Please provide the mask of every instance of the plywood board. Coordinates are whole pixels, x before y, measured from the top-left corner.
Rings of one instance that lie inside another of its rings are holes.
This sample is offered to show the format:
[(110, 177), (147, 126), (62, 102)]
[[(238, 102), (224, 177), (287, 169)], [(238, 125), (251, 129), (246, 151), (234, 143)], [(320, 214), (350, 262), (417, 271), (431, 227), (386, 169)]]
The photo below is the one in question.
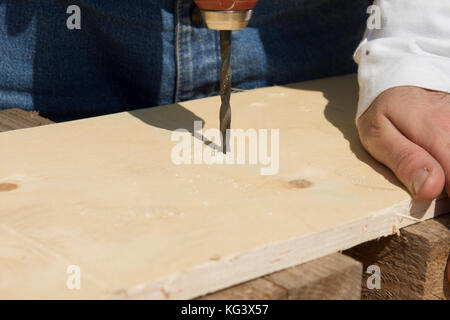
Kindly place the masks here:
[[(171, 153), (177, 142), (171, 141), (172, 131), (178, 128), (192, 129), (194, 120), (204, 120), (204, 130), (218, 127), (219, 97), (214, 97), (173, 105), (2, 133), (0, 137), (0, 182), (4, 187), (0, 195), (0, 298), (148, 298), (167, 299), (192, 298), (345, 249), (366, 241), (390, 234), (407, 225), (450, 211), (448, 198), (431, 203), (412, 203), (408, 194), (386, 168), (373, 161), (361, 147), (353, 124), (357, 95), (356, 77), (347, 76), (291, 85), (254, 90), (232, 95), (233, 128), (279, 129), (279, 170), (277, 175), (260, 175), (261, 165), (175, 165), (171, 160)], [(66, 286), (68, 265), (80, 266), (81, 290), (69, 290)], [(202, 136), (196, 132), (196, 140)]]
[[(348, 299), (359, 300), (361, 295), (362, 264), (340, 253), (336, 253), (289, 268), (278, 271), (264, 277), (260, 277), (198, 298), (202, 300), (234, 300), (239, 299), (250, 300), (273, 299), (279, 300), (292, 299)], [(36, 112), (17, 109), (0, 110), (0, 132), (49, 124), (54, 122), (39, 116)], [(401, 230), (414, 227), (421, 224), (417, 224)], [(431, 219), (426, 222), (435, 221)]]

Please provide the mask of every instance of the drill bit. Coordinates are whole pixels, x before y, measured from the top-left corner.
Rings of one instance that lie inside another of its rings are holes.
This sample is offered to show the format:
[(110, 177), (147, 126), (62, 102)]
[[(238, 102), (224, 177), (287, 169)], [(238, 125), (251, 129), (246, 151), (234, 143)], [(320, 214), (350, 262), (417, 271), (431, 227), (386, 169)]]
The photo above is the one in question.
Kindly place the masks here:
[(231, 88), (231, 55), (232, 35), (232, 31), (226, 30), (220, 30), (220, 40), (221, 62), (222, 60), (220, 71), (220, 89), (221, 101), (222, 101), (220, 109), (220, 129), (222, 136), (222, 148), (223, 153), (227, 153), (230, 148), (230, 140), (229, 131), (231, 123), (231, 108), (230, 104)]

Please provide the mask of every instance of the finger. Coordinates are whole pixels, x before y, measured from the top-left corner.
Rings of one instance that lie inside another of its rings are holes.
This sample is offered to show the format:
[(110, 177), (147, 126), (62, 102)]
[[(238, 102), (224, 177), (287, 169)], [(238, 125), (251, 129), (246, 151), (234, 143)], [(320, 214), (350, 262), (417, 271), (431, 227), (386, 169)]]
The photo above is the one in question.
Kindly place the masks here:
[[(450, 104), (448, 100), (448, 94), (435, 92), (435, 94), (428, 92), (424, 89), (417, 88), (413, 91), (410, 91), (412, 95), (421, 95), (414, 100), (422, 102), (409, 105), (407, 114), (397, 106), (393, 106), (386, 110), (386, 115), (396, 127), (402, 133), (410, 140), (423, 148), (438, 161), (444, 171), (445, 177), (445, 187), (448, 195), (450, 196)], [(425, 91), (427, 94), (427, 99), (422, 98)], [(443, 98), (438, 97), (442, 94)]]
[(408, 188), (415, 199), (423, 201), (430, 201), (438, 196), (443, 190), (445, 178), (443, 170), (439, 163), (424, 149), (410, 141), (401, 133), (396, 128), (387, 117), (380, 113), (369, 112), (361, 117), (358, 122), (358, 129), (360, 133), (361, 140), (363, 144), (372, 156), (390, 168), (404, 185)]

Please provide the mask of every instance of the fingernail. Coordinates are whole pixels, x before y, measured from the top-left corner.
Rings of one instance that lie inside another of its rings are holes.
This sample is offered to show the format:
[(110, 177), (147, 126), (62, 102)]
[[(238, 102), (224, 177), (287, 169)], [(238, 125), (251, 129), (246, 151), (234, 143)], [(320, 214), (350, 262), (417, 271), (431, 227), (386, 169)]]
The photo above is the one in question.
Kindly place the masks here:
[(425, 168), (418, 170), (415, 175), (412, 186), (412, 190), (414, 195), (417, 195), (423, 186), (430, 174), (428, 169), (426, 168)]
[(447, 279), (449, 283), (450, 281), (450, 255), (447, 262), (447, 269), (446, 267), (447, 271), (446, 269), (447, 273)]

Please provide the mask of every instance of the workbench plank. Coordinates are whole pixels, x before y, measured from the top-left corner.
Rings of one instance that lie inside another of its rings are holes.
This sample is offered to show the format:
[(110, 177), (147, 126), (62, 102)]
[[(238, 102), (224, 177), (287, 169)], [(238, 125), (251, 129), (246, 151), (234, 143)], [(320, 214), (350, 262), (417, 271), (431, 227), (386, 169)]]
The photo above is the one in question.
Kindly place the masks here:
[(445, 276), (445, 271), (450, 251), (450, 214), (407, 227), (401, 230), (399, 235), (394, 235), (362, 244), (344, 252), (348, 255), (362, 262), (366, 271), (371, 264), (380, 267), (381, 277), (380, 289), (370, 289), (365, 285), (371, 273), (364, 273), (362, 298), (367, 300), (390, 299), (434, 299), (450, 299), (449, 283)]
[[(176, 142), (170, 140), (174, 129), (185, 128), (192, 131), (193, 120), (204, 119), (204, 130), (193, 135), (197, 138), (207, 134), (206, 129), (218, 127), (218, 107), (221, 99), (214, 97), (173, 105), (2, 133), (0, 137), (0, 150), (8, 150), (0, 159), (0, 183), (16, 186), (0, 193), (0, 224), (35, 242), (80, 267), (86, 278), (95, 279), (104, 292), (84, 290), (85, 297), (142, 298), (192, 298), (321, 257), (394, 232), (403, 227), (449, 211), (449, 199), (426, 204), (413, 202), (390, 172), (367, 155), (361, 146), (354, 125), (354, 108), (357, 96), (356, 77), (347, 76), (285, 86), (253, 90), (233, 95), (233, 128), (280, 129), (280, 171), (274, 176), (261, 176), (260, 165), (175, 165), (170, 157)], [(40, 287), (47, 296), (72, 296), (45, 284), (48, 270), (36, 269), (34, 287)], [(12, 249), (0, 243), (0, 256)], [(0, 296), (8, 297), (8, 288), (1, 288)], [(209, 151), (213, 144), (199, 144)], [(19, 287), (24, 278), (16, 278)], [(23, 291), (23, 297), (30, 297), (29, 292)]]
[(255, 300), (278, 299), (301, 300), (328, 300), (332, 299), (349, 300), (360, 300), (361, 292), (362, 264), (347, 256), (337, 253), (308, 262), (304, 264), (289, 268), (285, 270), (268, 275), (262, 278), (244, 283), (201, 298), (203, 300)]
[[(225, 289), (199, 298), (197, 300), (284, 300), (288, 299), (288, 291), (284, 288), (277, 285), (263, 277)], [(284, 273), (288, 271), (284, 270), (278, 273)]]
[(288, 299), (293, 300), (328, 300), (332, 299), (359, 300), (361, 296), (361, 286), (362, 264), (342, 254), (337, 253), (309, 262), (307, 268), (299, 268), (307, 264), (287, 269), (286, 273), (274, 273), (265, 278), (284, 288), (288, 291)]
[(32, 111), (33, 112), (28, 112), (18, 108), (11, 108), (13, 109), (0, 110), (0, 132), (39, 126), (53, 123), (53, 122), (43, 117), (39, 116), (38, 112)]

